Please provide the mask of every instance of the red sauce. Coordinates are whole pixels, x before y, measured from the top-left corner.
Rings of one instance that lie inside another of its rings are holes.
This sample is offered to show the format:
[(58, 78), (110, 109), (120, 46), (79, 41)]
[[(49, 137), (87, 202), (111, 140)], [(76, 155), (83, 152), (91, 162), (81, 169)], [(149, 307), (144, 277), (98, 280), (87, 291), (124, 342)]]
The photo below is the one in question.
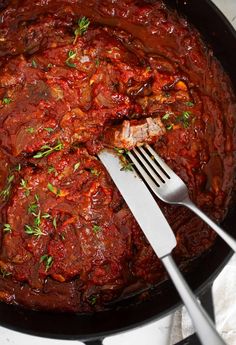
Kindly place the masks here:
[[(160, 117), (167, 132), (153, 143), (156, 150), (188, 185), (192, 200), (215, 220), (221, 221), (227, 213), (234, 177), (234, 136), (235, 97), (232, 92), (229, 80), (210, 50), (206, 47), (195, 29), (160, 1), (155, 4), (131, 1), (58, 1), (5, 1), (1, 8), (0, 49), (0, 167), (1, 206), (0, 299), (8, 303), (19, 304), (31, 308), (81, 312), (102, 309), (112, 301), (132, 291), (139, 291), (160, 283), (167, 278), (163, 268), (103, 166), (96, 158), (96, 153), (105, 146), (104, 133), (126, 120), (137, 121), (145, 117)], [(214, 242), (215, 235), (201, 220), (185, 209), (159, 203), (175, 232), (178, 244), (173, 254), (181, 267), (189, 269), (192, 261), (208, 250)], [(78, 34), (78, 20), (83, 17), (89, 18), (90, 22), (83, 34)]]

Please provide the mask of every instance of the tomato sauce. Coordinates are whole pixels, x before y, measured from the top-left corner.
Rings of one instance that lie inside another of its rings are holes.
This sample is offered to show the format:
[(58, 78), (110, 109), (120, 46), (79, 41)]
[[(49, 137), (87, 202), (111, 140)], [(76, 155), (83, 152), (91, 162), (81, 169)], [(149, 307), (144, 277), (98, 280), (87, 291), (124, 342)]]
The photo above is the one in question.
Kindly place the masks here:
[[(9, 0), (0, 5), (0, 173), (1, 222), (0, 243), (0, 300), (34, 309), (43, 309), (76, 312), (89, 312), (106, 308), (115, 300), (153, 287), (167, 279), (165, 271), (105, 169), (96, 157), (98, 151), (107, 146), (107, 135), (127, 122), (138, 124), (149, 118), (158, 118), (165, 130), (153, 143), (154, 148), (187, 184), (193, 201), (216, 221), (222, 221), (228, 210), (234, 179), (235, 122), (236, 104), (229, 78), (195, 29), (184, 19), (171, 10), (161, 0), (153, 3), (142, 1), (75, 0), (55, 1)], [(212, 247), (216, 236), (201, 220), (185, 208), (167, 205), (157, 201), (167, 218), (176, 235), (178, 244), (174, 251), (175, 258), (182, 269), (189, 270), (192, 262)]]

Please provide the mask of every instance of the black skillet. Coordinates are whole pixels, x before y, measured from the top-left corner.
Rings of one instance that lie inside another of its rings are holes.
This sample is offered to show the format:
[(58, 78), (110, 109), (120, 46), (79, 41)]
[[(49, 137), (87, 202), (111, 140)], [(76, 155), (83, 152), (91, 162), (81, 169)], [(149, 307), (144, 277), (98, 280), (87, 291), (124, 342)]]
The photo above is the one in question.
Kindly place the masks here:
[[(5, 327), (18, 331), (39, 336), (62, 339), (77, 339), (92, 344), (101, 344), (100, 341), (109, 335), (127, 330), (161, 318), (175, 309), (180, 303), (180, 299), (173, 286), (170, 282), (166, 282), (154, 293), (151, 299), (138, 304), (132, 303), (129, 299), (117, 308), (113, 310), (88, 315), (61, 313), (55, 313), (26, 310), (18, 307), (0, 303), (0, 324)], [(236, 33), (232, 27), (226, 19), (210, 0), (170, 0), (166, 2), (174, 8), (187, 17), (192, 24), (201, 32), (205, 40), (213, 49), (215, 55), (219, 59), (231, 78), (233, 85), (236, 91), (236, 70), (235, 66), (236, 56)], [(227, 246), (218, 238), (212, 251), (205, 255), (191, 273), (188, 274), (186, 278), (191, 288), (199, 295), (204, 294), (213, 281), (230, 258), (231, 252)], [(231, 234), (236, 238), (236, 203), (235, 201), (222, 225)]]

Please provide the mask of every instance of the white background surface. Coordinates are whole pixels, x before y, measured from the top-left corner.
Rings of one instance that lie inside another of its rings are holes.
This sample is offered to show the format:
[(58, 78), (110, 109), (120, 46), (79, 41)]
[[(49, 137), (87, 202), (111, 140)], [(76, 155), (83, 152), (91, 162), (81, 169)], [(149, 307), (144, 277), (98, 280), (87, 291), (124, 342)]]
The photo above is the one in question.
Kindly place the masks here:
[[(219, 331), (222, 331), (225, 338), (230, 345), (236, 345), (236, 256), (234, 260), (230, 262), (221, 274), (217, 279), (214, 285), (214, 292), (216, 300), (216, 311), (218, 327)], [(104, 345), (171, 345), (174, 343), (170, 341), (170, 327), (173, 319), (173, 315), (170, 315), (162, 320), (141, 328), (105, 339)], [(0, 345), (71, 345), (75, 344), (79, 345), (83, 343), (76, 341), (67, 341), (41, 338), (15, 332), (2, 327), (0, 327)], [(236, 28), (236, 0), (214, 0), (215, 4), (222, 10)], [(226, 293), (226, 285), (230, 288), (232, 300)], [(184, 333), (186, 325), (183, 325), (182, 333)], [(233, 276), (235, 279), (231, 280)]]

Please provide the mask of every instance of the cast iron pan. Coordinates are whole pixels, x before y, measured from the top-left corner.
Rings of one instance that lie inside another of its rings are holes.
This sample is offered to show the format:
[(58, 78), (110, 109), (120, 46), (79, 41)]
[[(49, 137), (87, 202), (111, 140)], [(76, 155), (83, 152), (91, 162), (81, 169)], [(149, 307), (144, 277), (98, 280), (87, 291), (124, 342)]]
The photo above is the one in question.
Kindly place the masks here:
[[(99, 344), (102, 339), (107, 336), (112, 334), (130, 329), (161, 318), (178, 307), (180, 303), (180, 299), (171, 282), (166, 282), (154, 293), (151, 299), (138, 304), (132, 303), (128, 300), (114, 310), (97, 313), (90, 315), (34, 311), (27, 310), (18, 307), (0, 303), (0, 325), (14, 330), (39, 336), (63, 339), (77, 339), (92, 344)], [(236, 33), (226, 19), (210, 0), (168, 0), (169, 5), (177, 10), (188, 18), (202, 34), (206, 42), (213, 48), (214, 52), (231, 78), (234, 87), (236, 90), (236, 70), (235, 66), (236, 56)], [(227, 246), (218, 238), (212, 251), (206, 254), (192, 272), (187, 275), (186, 278), (190, 286), (196, 293), (200, 295), (204, 293), (230, 258), (231, 252)], [(235, 237), (236, 211), (236, 203), (234, 202), (222, 226)]]

